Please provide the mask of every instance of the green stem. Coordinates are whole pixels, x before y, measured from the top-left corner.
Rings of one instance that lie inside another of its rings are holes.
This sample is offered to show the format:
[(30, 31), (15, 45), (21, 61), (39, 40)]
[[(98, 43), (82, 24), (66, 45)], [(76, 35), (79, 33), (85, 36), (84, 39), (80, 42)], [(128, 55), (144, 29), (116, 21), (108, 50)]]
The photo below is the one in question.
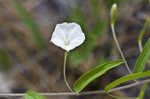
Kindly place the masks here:
[(66, 85), (71, 92), (73, 92), (73, 91), (70, 86), (66, 78), (66, 64), (68, 53), (69, 52), (65, 52), (64, 59), (64, 71), (63, 69), (64, 80), (66, 84)]
[(140, 52), (142, 52), (143, 48), (142, 43), (140, 40), (139, 43), (138, 42)]
[(114, 27), (114, 24), (111, 24), (111, 26), (113, 37), (115, 41), (117, 47), (123, 60), (125, 61), (125, 65), (129, 73), (132, 74), (132, 71), (131, 71), (127, 62), (121, 49), (118, 41), (116, 35)]

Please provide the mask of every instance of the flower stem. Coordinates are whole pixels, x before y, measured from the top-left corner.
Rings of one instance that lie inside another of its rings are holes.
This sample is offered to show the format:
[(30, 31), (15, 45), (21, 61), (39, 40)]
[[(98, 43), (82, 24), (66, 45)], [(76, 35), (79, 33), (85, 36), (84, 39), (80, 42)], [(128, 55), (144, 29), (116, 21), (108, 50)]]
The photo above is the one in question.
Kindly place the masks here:
[(66, 85), (71, 92), (73, 92), (73, 91), (70, 86), (66, 78), (66, 64), (68, 53), (69, 52), (65, 52), (64, 57), (64, 67), (63, 72), (64, 80), (66, 84)]
[(113, 37), (115, 41), (117, 47), (123, 60), (125, 61), (125, 65), (129, 73), (132, 74), (132, 71), (131, 71), (127, 62), (121, 49), (118, 41), (116, 35), (114, 27), (114, 24), (111, 24), (111, 26)]

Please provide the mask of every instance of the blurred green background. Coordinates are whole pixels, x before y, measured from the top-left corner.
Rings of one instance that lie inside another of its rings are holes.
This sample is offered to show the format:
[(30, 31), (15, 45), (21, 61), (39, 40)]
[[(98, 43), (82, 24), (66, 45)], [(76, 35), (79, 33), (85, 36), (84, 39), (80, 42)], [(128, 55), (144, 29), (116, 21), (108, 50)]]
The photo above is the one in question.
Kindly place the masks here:
[[(137, 42), (139, 34), (144, 25), (145, 19), (149, 18), (149, 14), (150, 6), (148, 0), (0, 0), (0, 66), (1, 73), (0, 74), (0, 84), (6, 86), (3, 88), (0, 87), (0, 92), (24, 92), (29, 89), (32, 89), (41, 92), (54, 92), (67, 91), (62, 75), (63, 59), (64, 51), (56, 46), (49, 42), (50, 39), (56, 24), (64, 22), (75, 22), (81, 25), (82, 29), (86, 36), (86, 40), (84, 44), (69, 53), (69, 58), (67, 64), (67, 77), (72, 86), (74, 82), (81, 74), (87, 71), (91, 68), (97, 65), (111, 60), (120, 59), (120, 57), (113, 40), (110, 28), (110, 8), (113, 3), (118, 3), (118, 11), (123, 11), (122, 15), (119, 18), (115, 27), (116, 28), (117, 36), (123, 51), (129, 64), (131, 69), (133, 65), (139, 53)], [(85, 90), (96, 90), (104, 88), (105, 85), (117, 78), (128, 73), (125, 67), (123, 65), (112, 70), (106, 74), (89, 85)], [(131, 89), (115, 92), (113, 94), (121, 96), (136, 96), (140, 90), (140, 86), (136, 86), (139, 90)], [(77, 97), (62, 97), (65, 98), (84, 98), (89, 99), (93, 98), (112, 99), (108, 96), (104, 94), (100, 95)], [(150, 35), (149, 30), (148, 30), (144, 37), (145, 42)], [(150, 98), (149, 94), (146, 94), (145, 99)], [(56, 99), (61, 97), (47, 97)]]

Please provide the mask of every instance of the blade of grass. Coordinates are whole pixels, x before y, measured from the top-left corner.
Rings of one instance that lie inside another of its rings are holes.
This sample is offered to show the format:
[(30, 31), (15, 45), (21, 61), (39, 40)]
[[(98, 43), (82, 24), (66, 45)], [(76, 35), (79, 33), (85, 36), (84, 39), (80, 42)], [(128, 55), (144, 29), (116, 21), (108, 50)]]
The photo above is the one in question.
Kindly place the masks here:
[(138, 43), (140, 51), (141, 53), (143, 49), (142, 45), (142, 41), (147, 29), (148, 29), (149, 23), (146, 19), (145, 25), (144, 23), (144, 26), (141, 31), (138, 39)]
[(102, 64), (92, 69), (84, 74), (75, 82), (74, 86), (74, 90), (75, 92), (79, 92), (83, 89), (91, 82), (105, 73), (109, 70), (115, 67), (120, 65), (121, 64), (125, 62), (122, 60), (118, 60), (114, 61), (108, 62), (104, 64)]
[(107, 91), (107, 92), (111, 89), (121, 84), (122, 83), (132, 80), (139, 79), (137, 78), (149, 77), (150, 75), (150, 71), (145, 71), (147, 72), (139, 73), (135, 73), (128, 75), (127, 75), (116, 80), (111, 83), (105, 87), (105, 91)]
[(144, 47), (143, 50), (137, 59), (136, 64), (135, 64), (133, 72), (135, 73), (139, 72), (143, 72), (143, 71), (150, 56), (150, 38), (149, 38)]
[(138, 99), (143, 99), (145, 91), (148, 85), (147, 83), (143, 83), (145, 84), (143, 85), (139, 95)]
[(16, 9), (16, 10), (21, 17), (24, 22), (27, 26), (28, 28), (32, 33), (33, 38), (36, 44), (39, 49), (43, 49), (45, 47), (44, 42), (40, 35), (40, 34), (36, 25), (33, 21), (31, 17), (25, 10), (23, 6), (20, 1), (21, 0), (11, 0), (12, 2), (12, 3)]

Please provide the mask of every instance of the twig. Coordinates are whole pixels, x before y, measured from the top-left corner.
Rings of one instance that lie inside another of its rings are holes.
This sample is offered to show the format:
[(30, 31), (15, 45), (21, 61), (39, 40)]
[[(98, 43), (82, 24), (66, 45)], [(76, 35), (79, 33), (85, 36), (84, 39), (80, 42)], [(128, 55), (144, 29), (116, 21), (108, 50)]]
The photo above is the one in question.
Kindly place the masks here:
[[(65, 92), (51, 93), (40, 93), (40, 95), (47, 96), (77, 96), (86, 95), (101, 94), (105, 94), (106, 93), (105, 90), (98, 90), (96, 91), (90, 91), (78, 93), (72, 92)], [(150, 83), (150, 79), (146, 79), (148, 80), (138, 81), (140, 82), (135, 82), (131, 84), (126, 85), (124, 86), (111, 89), (109, 92), (113, 92), (125, 89), (133, 87), (137, 85), (139, 85), (145, 83)], [(20, 97), (18, 96), (23, 96), (26, 94), (24, 93), (0, 93), (0, 96), (8, 97), (13, 96)]]

